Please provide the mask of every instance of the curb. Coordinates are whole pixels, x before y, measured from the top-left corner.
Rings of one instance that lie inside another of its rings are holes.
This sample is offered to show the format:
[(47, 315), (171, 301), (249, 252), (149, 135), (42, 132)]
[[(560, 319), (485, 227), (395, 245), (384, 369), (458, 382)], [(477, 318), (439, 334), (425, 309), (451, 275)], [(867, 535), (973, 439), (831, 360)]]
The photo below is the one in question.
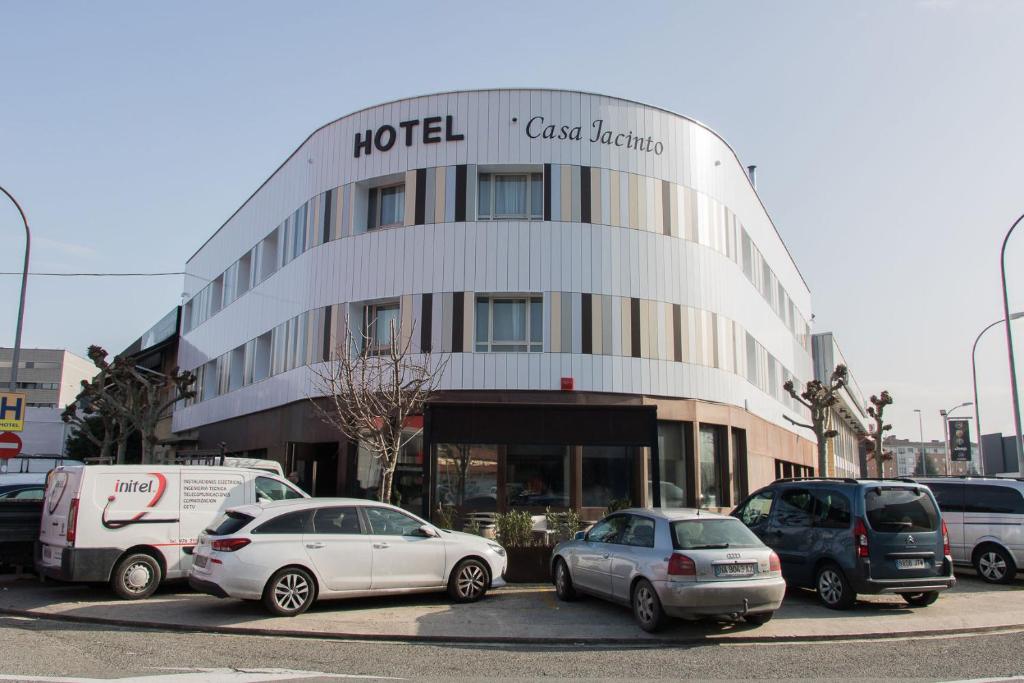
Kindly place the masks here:
[(892, 632), (878, 632), (792, 636), (783, 635), (714, 637), (698, 636), (675, 638), (618, 638), (512, 637), (372, 634), (359, 634), (339, 632), (315, 632), (291, 629), (267, 629), (239, 626), (205, 626), (74, 615), (42, 613), (31, 610), (0, 607), (0, 615), (76, 623), (137, 628), (185, 633), (211, 633), (231, 635), (379, 642), (521, 645), (611, 645), (637, 647), (745, 644), (765, 644), (810, 643), (827, 641), (916, 639), (938, 637), (981, 635), (991, 633), (1024, 631), (1024, 624), (975, 627), (956, 629), (933, 629), (906, 633)]

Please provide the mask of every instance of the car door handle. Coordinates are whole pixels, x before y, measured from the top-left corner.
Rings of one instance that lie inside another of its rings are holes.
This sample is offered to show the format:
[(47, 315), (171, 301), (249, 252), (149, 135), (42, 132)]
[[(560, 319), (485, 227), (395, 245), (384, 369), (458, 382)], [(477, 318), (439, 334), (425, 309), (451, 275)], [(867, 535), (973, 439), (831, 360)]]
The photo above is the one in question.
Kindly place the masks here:
[(320, 549), (325, 547), (325, 543), (321, 542), (317, 542), (313, 543), (307, 543), (306, 546), (309, 549)]
[(610, 557), (610, 553), (604, 553), (602, 556), (603, 559), (607, 559)]
[(382, 543), (375, 543), (373, 544), (373, 548), (378, 549), (385, 549), (390, 547), (390, 544), (385, 542), (380, 542)]

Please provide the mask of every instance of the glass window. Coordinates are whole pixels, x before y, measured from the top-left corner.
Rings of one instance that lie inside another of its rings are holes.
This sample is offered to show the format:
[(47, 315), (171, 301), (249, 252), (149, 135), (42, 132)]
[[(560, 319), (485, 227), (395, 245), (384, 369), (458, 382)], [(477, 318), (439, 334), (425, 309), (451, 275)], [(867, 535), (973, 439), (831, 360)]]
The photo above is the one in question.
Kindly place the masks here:
[(701, 486), (700, 507), (706, 508), (711, 507), (718, 507), (722, 505), (722, 500), (719, 477), (721, 453), (719, 447), (719, 441), (716, 427), (701, 425), (700, 430), (700, 482)]
[(734, 519), (694, 519), (672, 522), (671, 525), (674, 548), (678, 550), (691, 550), (721, 548), (747, 548), (764, 546), (759, 539), (739, 521)]
[(541, 173), (492, 174), (481, 173), (478, 180), (478, 219), (540, 219), (543, 215), (543, 177)]
[(653, 548), (655, 537), (655, 524), (653, 520), (648, 518), (635, 515), (629, 515), (629, 520), (623, 532), (622, 537), (620, 542), (625, 545)]
[(377, 535), (394, 535), (398, 536), (409, 535), (414, 535), (423, 524), (417, 520), (404, 513), (387, 508), (377, 507), (366, 507), (365, 511), (370, 527), (370, 533)]
[(506, 495), (510, 507), (565, 508), (569, 505), (568, 489), (570, 462), (568, 448), (564, 446), (532, 446), (510, 445), (507, 452), (506, 463)]
[(361, 534), (362, 530), (357, 508), (352, 506), (340, 507), (321, 508), (316, 510), (313, 519), (313, 533), (322, 534)]
[(814, 515), (814, 525), (823, 528), (845, 529), (850, 527), (851, 519), (850, 503), (846, 496), (834, 491), (816, 490), (811, 493), (815, 500)]
[(1006, 486), (997, 486), (991, 485), (975, 486), (966, 486), (965, 499), (967, 512), (995, 514), (1024, 514), (1024, 500), (1019, 492), (1013, 488)]
[[(403, 439), (408, 439), (399, 455), (392, 482), (392, 504), (414, 511), (421, 511), (425, 487), (425, 482), (423, 470), (422, 435), (413, 435), (411, 430), (404, 430)], [(356, 497), (372, 500), (378, 500), (382, 472), (381, 461), (376, 454), (360, 444), (357, 451), (356, 482), (358, 489)]]
[(303, 534), (310, 530), (310, 524), (311, 510), (303, 510), (301, 511), (293, 512), (280, 515), (262, 524), (254, 529), (251, 533), (260, 534)]
[(933, 483), (929, 483), (928, 485), (936, 499), (942, 513), (951, 512), (964, 512), (965, 508), (965, 485), (944, 483), (939, 484)]
[(937, 529), (939, 515), (930, 495), (924, 489), (898, 488), (874, 488), (865, 493), (866, 512), (870, 526), (875, 530), (889, 532), (918, 532), (933, 531)]
[(616, 543), (628, 520), (627, 515), (615, 515), (606, 518), (595, 524), (587, 534), (586, 539), (591, 542), (608, 543)]
[(769, 517), (774, 497), (774, 491), (769, 490), (758, 493), (751, 498), (737, 511), (736, 515), (746, 526), (751, 527), (764, 523)]
[(304, 496), (295, 489), (281, 481), (265, 477), (257, 477), (255, 481), (256, 495), (258, 501), (267, 501), (303, 498)]
[(814, 501), (809, 491), (801, 489), (787, 489), (779, 497), (779, 501), (776, 510), (776, 521), (780, 526), (799, 527), (810, 527)]
[(473, 512), (497, 512), (497, 486), (498, 450), (496, 445), (464, 444), (438, 444), (437, 449), (437, 499), (441, 504), (456, 506), (462, 513)]
[(371, 347), (367, 350), (371, 353), (379, 353), (388, 351), (391, 346), (392, 327), (397, 338), (400, 334), (400, 308), (397, 302), (386, 303), (369, 305), (365, 307), (365, 335)]
[(476, 298), (476, 352), (538, 352), (542, 351), (543, 331), (543, 297), (493, 297), (481, 296)]
[(585, 446), (582, 450), (582, 507), (607, 507), (614, 501), (626, 501), (632, 504), (631, 486), (632, 480), (631, 460), (627, 447), (611, 447)]
[(400, 225), (404, 224), (405, 194), (404, 184), (381, 188), (378, 191), (378, 201), (379, 211), (376, 223), (370, 227), (384, 227)]
[(252, 516), (236, 511), (229, 511), (223, 515), (205, 530), (208, 534), (218, 536), (234, 534), (252, 520)]

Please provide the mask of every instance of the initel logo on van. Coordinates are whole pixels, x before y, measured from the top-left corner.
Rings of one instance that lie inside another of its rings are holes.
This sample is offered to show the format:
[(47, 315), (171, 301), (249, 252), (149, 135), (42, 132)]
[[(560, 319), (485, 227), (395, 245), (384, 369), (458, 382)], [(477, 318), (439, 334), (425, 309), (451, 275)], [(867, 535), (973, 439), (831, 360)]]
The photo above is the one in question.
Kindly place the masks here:
[(108, 518), (108, 512), (117, 499), (116, 495), (110, 495), (102, 512), (101, 521), (104, 527), (108, 529), (119, 529), (133, 524), (177, 522), (178, 518), (155, 519), (147, 516), (160, 501), (167, 487), (166, 476), (160, 473), (147, 473), (147, 477), (154, 479), (140, 480), (116, 480), (114, 484), (114, 493), (139, 493), (146, 494), (153, 493), (152, 498), (146, 503), (145, 508), (127, 519), (116, 520)]

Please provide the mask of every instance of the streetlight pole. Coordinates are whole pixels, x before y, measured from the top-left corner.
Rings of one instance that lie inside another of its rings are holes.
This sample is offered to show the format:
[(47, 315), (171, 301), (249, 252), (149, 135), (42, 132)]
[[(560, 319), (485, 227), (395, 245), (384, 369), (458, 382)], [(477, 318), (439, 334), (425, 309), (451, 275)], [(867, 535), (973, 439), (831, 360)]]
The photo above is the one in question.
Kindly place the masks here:
[(919, 409), (913, 409), (919, 415), (919, 430), (920, 446), (922, 466), (922, 475), (927, 477), (927, 460), (923, 436), (923, 432), (922, 411)]
[[(1013, 407), (1015, 426), (1017, 464), (1017, 470), (1019, 473), (1024, 466), (1024, 442), (1022, 442), (1022, 434), (1020, 404), (1018, 392), (1011, 325), (1005, 325), (1007, 342)], [(1004, 319), (1010, 319), (1010, 314), (1006, 279), (1005, 256), (1007, 243), (1014, 230), (1024, 219), (1023, 213), (1011, 226), (1003, 240), (1001, 251), (1000, 261), (1004, 314)]]
[(944, 474), (948, 475), (951, 461), (948, 433), (948, 421), (952, 412), (963, 407), (971, 406), (973, 402), (965, 402), (947, 410), (940, 410), (940, 415), (943, 419), (943, 439), (944, 469)]
[(14, 347), (13, 352), (9, 389), (14, 392), (17, 388), (17, 380), (26, 294), (30, 255), (30, 245), (31, 239), (29, 225), (23, 209), (14, 197), (1, 185), (0, 190), (14, 203), (23, 221), (26, 238), (24, 256), (24, 261)]
[[(978, 390), (976, 367), (976, 350), (981, 337), (990, 329), (1006, 321), (1005, 317), (988, 325), (978, 334), (972, 348), (971, 360), (972, 364), (972, 374), (975, 414), (975, 427), (977, 432), (979, 451), (980, 468), (981, 474), (985, 474), (985, 466), (982, 433), (982, 428), (980, 420), (980, 404)], [(1019, 311), (1009, 316), (1010, 321), (1024, 317), (1024, 311)]]

